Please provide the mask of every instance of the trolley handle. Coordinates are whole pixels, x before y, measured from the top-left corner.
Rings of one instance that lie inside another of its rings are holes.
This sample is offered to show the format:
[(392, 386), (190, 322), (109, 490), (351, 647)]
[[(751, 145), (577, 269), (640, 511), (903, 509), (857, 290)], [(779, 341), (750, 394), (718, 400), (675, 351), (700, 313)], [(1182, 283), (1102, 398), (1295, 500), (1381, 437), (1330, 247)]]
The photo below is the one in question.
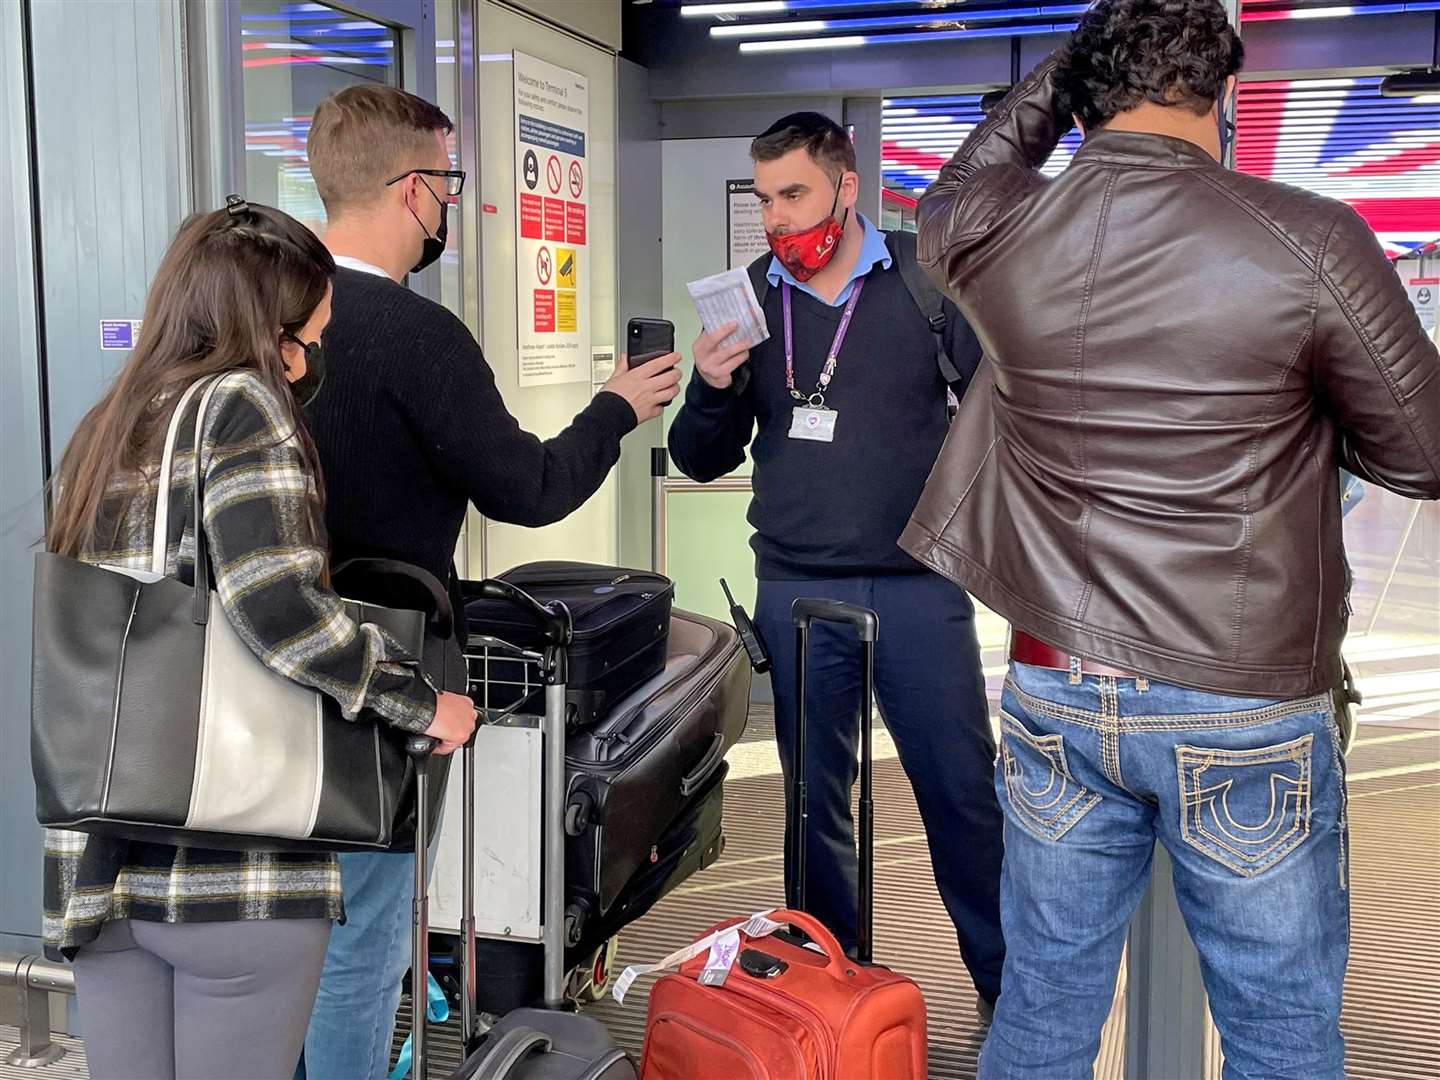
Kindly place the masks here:
[(808, 630), (813, 622), (828, 622), (848, 624), (855, 627), (859, 641), (873, 643), (878, 640), (879, 618), (874, 611), (860, 606), (839, 601), (811, 598), (799, 598), (792, 604), (792, 620), (797, 629)]
[(543, 605), (522, 590), (507, 582), (497, 579), (486, 579), (478, 583), (478, 597), (485, 600), (504, 602), (521, 609), (534, 620), (545, 641), (553, 645), (568, 645), (572, 635), (572, 622), (568, 610), (561, 604)]

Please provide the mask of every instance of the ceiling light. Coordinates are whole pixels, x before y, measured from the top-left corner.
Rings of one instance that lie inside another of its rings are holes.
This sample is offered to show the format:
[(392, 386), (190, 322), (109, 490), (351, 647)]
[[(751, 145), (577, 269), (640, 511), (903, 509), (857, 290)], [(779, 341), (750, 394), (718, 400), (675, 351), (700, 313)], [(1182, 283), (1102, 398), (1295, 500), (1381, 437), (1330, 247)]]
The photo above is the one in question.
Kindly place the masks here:
[(748, 0), (744, 2), (684, 4), (679, 11), (682, 16), (696, 17), (726, 15), (771, 13), (787, 10), (787, 4), (782, 0)]
[(741, 42), (738, 50), (743, 53), (774, 52), (856, 47), (866, 44), (867, 40), (864, 36), (837, 37), (804, 39), (789, 39), (774, 41)]
[(709, 27), (709, 36), (717, 38), (773, 34), (789, 32), (800, 33), (818, 32), (827, 29), (828, 22), (820, 20), (748, 24), (723, 24)]

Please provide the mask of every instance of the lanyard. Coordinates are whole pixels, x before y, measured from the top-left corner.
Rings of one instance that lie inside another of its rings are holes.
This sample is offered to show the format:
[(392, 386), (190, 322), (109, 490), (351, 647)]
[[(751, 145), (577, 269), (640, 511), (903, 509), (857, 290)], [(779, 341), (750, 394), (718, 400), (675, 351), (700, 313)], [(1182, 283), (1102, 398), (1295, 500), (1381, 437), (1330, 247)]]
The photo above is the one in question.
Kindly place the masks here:
[(839, 353), (848, 330), (866, 278), (862, 277), (855, 279), (851, 294), (846, 304), (814, 393), (808, 397), (797, 390), (794, 377), (794, 361), (791, 287), (788, 282), (782, 282), (782, 298), (786, 361), (786, 383), (790, 396), (797, 401), (805, 402), (816, 410), (825, 408), (824, 395), (834, 375)]

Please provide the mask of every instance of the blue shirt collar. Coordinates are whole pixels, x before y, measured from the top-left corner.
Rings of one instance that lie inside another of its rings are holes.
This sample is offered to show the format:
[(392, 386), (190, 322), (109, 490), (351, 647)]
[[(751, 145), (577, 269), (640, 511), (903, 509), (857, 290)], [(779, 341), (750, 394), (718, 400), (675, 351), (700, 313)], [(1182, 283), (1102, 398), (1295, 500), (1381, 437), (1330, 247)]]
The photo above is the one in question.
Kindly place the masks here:
[(808, 283), (801, 283), (773, 256), (766, 274), (771, 286), (775, 287), (783, 281), (817, 299), (832, 306), (841, 306), (848, 301), (855, 280), (865, 276), (877, 265), (884, 269), (889, 269), (892, 260), (883, 232), (870, 223), (864, 216), (855, 212), (863, 230), (862, 243), (859, 255), (847, 281), (833, 301), (824, 300)]

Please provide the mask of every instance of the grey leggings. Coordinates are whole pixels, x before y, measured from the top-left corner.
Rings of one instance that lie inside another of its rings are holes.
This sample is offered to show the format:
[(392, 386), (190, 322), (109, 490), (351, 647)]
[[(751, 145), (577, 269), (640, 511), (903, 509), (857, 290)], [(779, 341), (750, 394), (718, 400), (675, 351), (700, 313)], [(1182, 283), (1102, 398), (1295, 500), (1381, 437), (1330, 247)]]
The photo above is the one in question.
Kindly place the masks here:
[(92, 1080), (290, 1080), (298, 1061), (324, 961), (331, 925), (325, 919), (273, 919), (176, 925), (122, 919), (105, 924), (98, 938), (78, 952), (74, 968), (82, 1029)]

